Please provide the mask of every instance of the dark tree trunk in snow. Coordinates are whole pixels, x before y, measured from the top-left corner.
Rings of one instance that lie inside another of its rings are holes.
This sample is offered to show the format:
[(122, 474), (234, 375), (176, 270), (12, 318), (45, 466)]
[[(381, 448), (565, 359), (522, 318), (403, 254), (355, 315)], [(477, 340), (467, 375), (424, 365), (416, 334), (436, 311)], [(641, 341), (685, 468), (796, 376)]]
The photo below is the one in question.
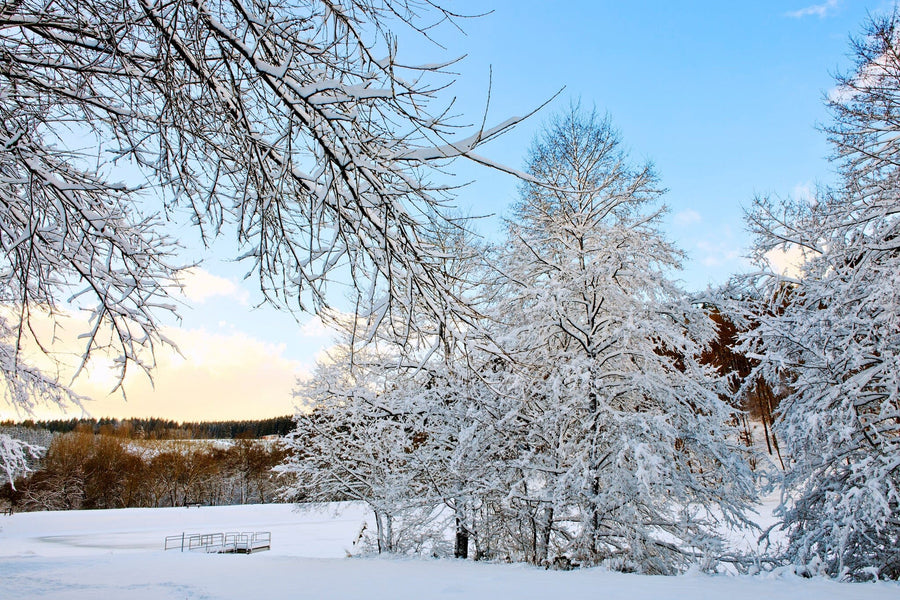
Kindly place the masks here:
[(465, 559), (468, 557), (469, 533), (462, 519), (458, 517), (456, 519), (456, 535), (454, 557)]

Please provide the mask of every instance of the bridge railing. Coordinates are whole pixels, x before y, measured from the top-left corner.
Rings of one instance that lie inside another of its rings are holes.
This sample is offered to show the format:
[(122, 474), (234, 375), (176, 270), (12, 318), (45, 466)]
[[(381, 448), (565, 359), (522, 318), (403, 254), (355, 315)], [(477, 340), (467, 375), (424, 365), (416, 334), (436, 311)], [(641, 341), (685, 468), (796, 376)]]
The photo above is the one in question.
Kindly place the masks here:
[(172, 535), (165, 538), (164, 550), (197, 551), (212, 553), (250, 553), (256, 551), (271, 549), (271, 532), (228, 532), (226, 533), (189, 534)]

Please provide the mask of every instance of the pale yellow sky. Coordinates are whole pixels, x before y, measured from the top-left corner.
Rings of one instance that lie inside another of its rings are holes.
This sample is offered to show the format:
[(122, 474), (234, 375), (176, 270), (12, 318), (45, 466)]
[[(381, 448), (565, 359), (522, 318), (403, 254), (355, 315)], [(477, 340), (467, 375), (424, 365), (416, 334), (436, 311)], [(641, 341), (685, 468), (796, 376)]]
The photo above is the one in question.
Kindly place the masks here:
[[(307, 377), (314, 367), (314, 357), (328, 347), (331, 334), (315, 317), (302, 324), (290, 323), (283, 331), (284, 342), (265, 340), (242, 327), (240, 316), (251, 311), (247, 292), (237, 283), (200, 269), (193, 269), (183, 277), (185, 302), (195, 309), (181, 311), (185, 316), (184, 326), (165, 326), (162, 333), (177, 345), (178, 351), (169, 347), (156, 348), (156, 366), (151, 378), (135, 369), (125, 380), (126, 400), (120, 392), (110, 393), (116, 382), (110, 357), (97, 356), (74, 383), (73, 390), (91, 399), (84, 404), (86, 414), (74, 406), (64, 415), (53, 407), (39, 408), (34, 415), (28, 415), (0, 403), (0, 419), (81, 417), (159, 417), (182, 421), (270, 418), (295, 413), (292, 392), (298, 377)], [(59, 323), (53, 348), (63, 362), (61, 381), (69, 382), (82, 346), (76, 336), (87, 328), (86, 322), (75, 314), (69, 314)], [(205, 303), (215, 297), (229, 305), (228, 312), (236, 316), (231, 322), (197, 325), (203, 319), (191, 318), (192, 310), (202, 311)], [(307, 345), (311, 359), (303, 361), (289, 356), (287, 343)], [(32, 353), (30, 361), (45, 368), (51, 365), (48, 360)], [(38, 330), (49, 340), (50, 321), (39, 325)]]

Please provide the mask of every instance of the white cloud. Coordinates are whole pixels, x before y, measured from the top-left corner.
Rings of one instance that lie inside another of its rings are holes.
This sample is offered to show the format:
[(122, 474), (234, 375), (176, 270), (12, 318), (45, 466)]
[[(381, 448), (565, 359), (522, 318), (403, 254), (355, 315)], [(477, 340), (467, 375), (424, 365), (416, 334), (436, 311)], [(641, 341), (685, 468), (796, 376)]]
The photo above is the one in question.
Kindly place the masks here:
[(823, 18), (830, 15), (840, 5), (840, 0), (827, 0), (820, 4), (812, 5), (793, 11), (786, 13), (786, 16), (793, 18), (802, 18), (810, 16), (815, 16), (819, 18)]
[(330, 328), (323, 322), (321, 318), (317, 316), (313, 316), (300, 327), (300, 333), (302, 337), (319, 338), (330, 338), (334, 335), (335, 331), (334, 329)]
[(673, 221), (676, 226), (685, 226), (695, 224), (702, 222), (702, 216), (696, 211), (692, 209), (687, 209), (676, 213), (673, 217)]
[(809, 250), (805, 250), (797, 246), (774, 248), (766, 253), (765, 257), (772, 271), (785, 277), (796, 278), (801, 275), (802, 267), (807, 259)]
[[(178, 420), (203, 420), (265, 418), (294, 413), (292, 391), (298, 378), (308, 378), (311, 370), (302, 362), (287, 358), (285, 344), (269, 343), (237, 329), (214, 333), (205, 330), (168, 327), (162, 333), (177, 345), (181, 353), (170, 347), (158, 347), (155, 352), (156, 364), (151, 380), (137, 369), (130, 370), (124, 381), (127, 403), (120, 393), (109, 394), (117, 382), (112, 357), (97, 353), (72, 386), (76, 392), (93, 399), (84, 403), (84, 408), (94, 417), (163, 417)], [(67, 363), (60, 367), (60, 381), (67, 382), (71, 377), (83, 347), (76, 335), (87, 328), (86, 320), (72, 313), (61, 319), (62, 328), (53, 329), (49, 318), (41, 318), (37, 329), (55, 332), (52, 348)], [(82, 415), (82, 411), (74, 406), (65, 416), (53, 407), (38, 408), (35, 418), (56, 418)], [(30, 352), (31, 363), (53, 372), (54, 364), (38, 353)], [(20, 418), (15, 409), (0, 403), (0, 418)]]
[(698, 241), (696, 247), (702, 255), (700, 259), (701, 264), (708, 267), (720, 267), (741, 259), (742, 253), (740, 249), (736, 248), (729, 243), (725, 242)]
[(841, 85), (831, 88), (827, 95), (829, 102), (843, 104), (851, 102), (855, 96), (873, 87), (878, 87), (885, 78), (892, 79), (892, 66), (897, 58), (893, 55), (884, 53), (874, 57), (855, 74), (850, 85)]
[(829, 102), (841, 104), (850, 102), (858, 92), (847, 86), (839, 85), (831, 88), (827, 93), (827, 97)]
[(795, 199), (801, 200), (811, 205), (815, 203), (815, 196), (813, 187), (810, 182), (797, 183), (792, 189), (791, 194)]
[(214, 275), (199, 267), (194, 267), (182, 270), (179, 274), (178, 280), (182, 287), (182, 294), (190, 301), (194, 303), (204, 303), (210, 298), (218, 296), (228, 297), (236, 299), (241, 304), (246, 306), (249, 302), (249, 293), (232, 280)]
[(110, 387), (93, 385), (93, 381), (76, 382), (75, 390), (96, 399), (85, 406), (96, 416), (162, 416), (178, 420), (198, 420), (264, 418), (293, 413), (292, 391), (298, 377), (308, 377), (308, 370), (301, 362), (284, 357), (285, 345), (262, 341), (244, 332), (213, 333), (200, 329), (190, 330), (167, 327), (165, 334), (177, 344), (180, 354), (168, 347), (157, 353), (157, 366), (152, 375), (152, 382), (142, 373), (127, 377), (125, 383), (127, 403), (118, 395), (104, 395)]
[(719, 228), (708, 230), (705, 238), (697, 241), (695, 245), (697, 252), (696, 256), (701, 264), (706, 267), (722, 267), (730, 265), (735, 273), (739, 264), (743, 259), (744, 250), (737, 241), (731, 227), (725, 225)]

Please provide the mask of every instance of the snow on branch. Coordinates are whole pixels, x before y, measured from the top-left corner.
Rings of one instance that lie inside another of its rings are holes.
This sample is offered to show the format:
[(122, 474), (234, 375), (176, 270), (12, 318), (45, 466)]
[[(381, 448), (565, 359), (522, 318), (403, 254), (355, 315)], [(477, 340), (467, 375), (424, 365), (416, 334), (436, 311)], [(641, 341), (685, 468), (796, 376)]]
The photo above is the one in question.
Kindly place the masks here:
[[(154, 366), (153, 349), (164, 341), (158, 326), (160, 315), (173, 310), (167, 294), (176, 283), (178, 243), (165, 233), (172, 219), (191, 222), (206, 242), (228, 232), (266, 299), (282, 309), (320, 311), (328, 306), (328, 283), (335, 270), (348, 268), (359, 295), (385, 292), (394, 299), (388, 306), (415, 329), (414, 308), (434, 315), (471, 314), (440, 267), (444, 258), (430, 242), (445, 221), (447, 187), (430, 183), (429, 171), (457, 157), (513, 172), (474, 153), (479, 146), (515, 125), (518, 118), (459, 137), (462, 129), (440, 105), (440, 92), (448, 86), (446, 64), (404, 65), (397, 64), (397, 27), (426, 35), (438, 23), (454, 23), (459, 16), (431, 3), (414, 6), (402, 1), (330, 0), (214, 0), (94, 2), (23, 0), (4, 6), (0, 15), (0, 209), (0, 301), (24, 307), (14, 328), (28, 329), (30, 306), (54, 306), (66, 297), (89, 312), (91, 325), (84, 338), (84, 362), (96, 351), (115, 353), (121, 379), (131, 366), (148, 371)], [(108, 176), (122, 166), (139, 169), (140, 185), (119, 185)]]

